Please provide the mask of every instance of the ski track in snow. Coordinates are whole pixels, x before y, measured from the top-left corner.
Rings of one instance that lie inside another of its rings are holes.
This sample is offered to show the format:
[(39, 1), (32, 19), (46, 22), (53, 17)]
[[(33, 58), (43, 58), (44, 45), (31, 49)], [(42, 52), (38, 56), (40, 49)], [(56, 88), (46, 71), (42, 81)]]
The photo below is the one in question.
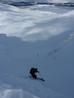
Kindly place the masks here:
[(69, 45), (70, 40), (74, 39), (74, 32), (72, 33), (70, 33), (68, 37), (64, 39), (62, 43), (59, 43), (61, 44), (54, 49), (48, 53), (48, 56), (54, 56), (55, 55), (61, 50), (65, 47), (67, 46), (65, 45)]

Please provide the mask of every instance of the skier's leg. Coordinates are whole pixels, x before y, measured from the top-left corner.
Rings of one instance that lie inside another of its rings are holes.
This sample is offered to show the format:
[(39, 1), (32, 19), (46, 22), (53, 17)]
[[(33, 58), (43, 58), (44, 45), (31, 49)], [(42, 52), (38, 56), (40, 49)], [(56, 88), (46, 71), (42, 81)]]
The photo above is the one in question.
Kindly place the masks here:
[(37, 76), (34, 74), (31, 76), (35, 79), (37, 79)]

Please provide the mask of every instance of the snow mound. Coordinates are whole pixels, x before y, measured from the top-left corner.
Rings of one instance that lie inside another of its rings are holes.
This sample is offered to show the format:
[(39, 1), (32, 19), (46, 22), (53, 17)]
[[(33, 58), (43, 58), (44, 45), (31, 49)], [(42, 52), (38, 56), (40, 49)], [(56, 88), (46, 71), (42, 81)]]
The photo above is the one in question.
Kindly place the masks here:
[(5, 89), (1, 91), (0, 89), (0, 98), (40, 98), (33, 95), (32, 94), (22, 90), (23, 89)]
[[(44, 83), (38, 80), (33, 80), (29, 78), (27, 79), (23, 78), (15, 79), (14, 77), (14, 80), (12, 80), (12, 77), (11, 80), (12, 81), (14, 82), (12, 83), (11, 84), (9, 80), (8, 82), (12, 85), (2, 84), (4, 83), (0, 84), (0, 98), (67, 98), (67, 97), (61, 94), (56, 92), (56, 91), (51, 90), (47, 85), (46, 87), (46, 83)], [(16, 87), (16, 83), (17, 81), (17, 85)], [(9, 76), (8, 79), (10, 78)]]
[[(74, 24), (74, 10), (72, 10), (68, 11), (68, 9), (56, 9), (57, 8), (52, 6), (51, 7), (45, 6), (35, 6), (30, 8), (26, 8), (20, 9), (22, 8), (15, 7), (8, 5), (4, 5), (0, 4), (0, 18), (1, 16), (0, 21), (0, 34), (6, 34), (8, 36), (15, 36), (21, 38), (22, 40), (29, 41), (46, 40), (50, 38), (51, 37), (56, 36), (62, 33), (67, 32), (73, 32), (74, 30), (73, 26)], [(57, 10), (55, 12), (54, 9), (55, 9)], [(63, 10), (67, 10), (65, 11)]]

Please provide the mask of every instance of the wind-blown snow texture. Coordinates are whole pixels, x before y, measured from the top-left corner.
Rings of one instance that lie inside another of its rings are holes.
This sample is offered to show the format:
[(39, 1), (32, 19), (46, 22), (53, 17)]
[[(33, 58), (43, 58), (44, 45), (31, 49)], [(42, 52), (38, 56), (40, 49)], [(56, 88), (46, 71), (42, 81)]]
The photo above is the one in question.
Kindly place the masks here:
[(15, 0), (2, 0), (0, 1), (5, 1), (9, 2), (14, 1), (15, 3), (15, 1), (17, 2), (21, 1), (30, 2), (56, 2), (54, 3), (59, 2), (74, 2), (74, 0), (17, 0), (19, 1)]
[[(24, 7), (16, 7), (9, 5), (0, 3), (0, 98), (74, 98), (74, 59), (73, 61), (74, 55), (74, 51), (73, 53), (74, 47), (74, 8), (72, 7), (59, 7), (52, 5), (36, 5)], [(32, 66), (38, 67), (40, 71), (39, 77), (44, 77), (45, 81), (45, 82), (38, 81), (34, 80), (28, 78), (29, 70)]]

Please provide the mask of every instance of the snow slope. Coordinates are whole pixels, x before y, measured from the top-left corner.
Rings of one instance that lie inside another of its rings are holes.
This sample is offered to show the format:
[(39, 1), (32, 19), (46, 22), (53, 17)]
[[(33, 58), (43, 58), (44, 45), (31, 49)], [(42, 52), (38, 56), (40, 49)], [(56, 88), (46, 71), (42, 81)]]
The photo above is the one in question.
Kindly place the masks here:
[[(9, 88), (10, 86), (4, 84), (3, 86), (2, 84), (2, 89), (0, 86), (0, 98), (40, 98), (33, 95), (32, 94), (27, 92), (28, 91), (24, 91), (21, 89), (15, 89), (11, 88), (13, 89)], [(7, 88), (7, 86), (8, 86), (8, 87)]]
[[(74, 9), (72, 8), (58, 8), (60, 7), (41, 5), (21, 8), (17, 7), (14, 7), (10, 5), (2, 4), (0, 2), (0, 94), (1, 98), (17, 98), (15, 97), (22, 98), (69, 98), (73, 98), (74, 96), (74, 89), (73, 91), (74, 85), (74, 62), (73, 57), (74, 59), (74, 52), (73, 54), (74, 46), (73, 48), (74, 42)], [(47, 81), (43, 82), (34, 80), (32, 80), (28, 78), (29, 70), (32, 66), (38, 67), (40, 71), (39, 77), (43, 77)]]
[(14, 1), (19, 2), (20, 1), (31, 2), (35, 1), (36, 2), (74, 2), (74, 0), (17, 0), (19, 1), (15, 0), (2, 0), (0, 1), (5, 1), (10, 2), (11, 1), (16, 2)]
[(50, 2), (62, 3), (65, 2), (74, 2), (74, 0), (47, 0)]

